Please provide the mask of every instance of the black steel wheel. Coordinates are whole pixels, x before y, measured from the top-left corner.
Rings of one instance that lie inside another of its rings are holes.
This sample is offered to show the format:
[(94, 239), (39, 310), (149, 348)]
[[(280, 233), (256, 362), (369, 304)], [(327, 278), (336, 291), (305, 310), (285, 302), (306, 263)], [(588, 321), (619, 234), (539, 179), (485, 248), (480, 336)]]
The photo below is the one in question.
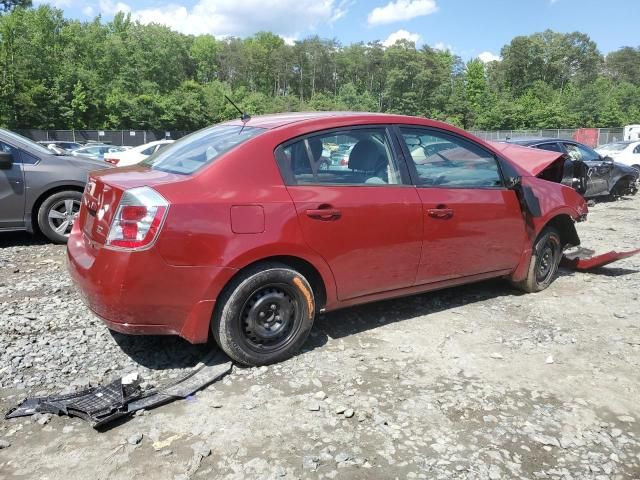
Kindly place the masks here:
[(545, 284), (555, 272), (559, 245), (552, 236), (544, 236), (544, 243), (540, 244), (536, 252), (535, 271), (535, 276), (537, 284)]
[(299, 297), (288, 284), (268, 284), (257, 289), (246, 301), (238, 318), (241, 323), (242, 339), (246, 346), (260, 353), (264, 353), (276, 351), (282, 348), (295, 337), (296, 329), (301, 323), (299, 318), (302, 313)]
[(218, 300), (211, 327), (214, 337), (221, 348), (234, 360), (245, 365), (261, 365), (273, 363), (288, 358), (297, 352), (305, 341), (312, 326), (315, 312), (315, 303), (313, 291), (306, 278), (286, 265), (268, 262), (251, 268), (241, 273), (226, 288)]
[(552, 227), (545, 227), (534, 242), (533, 249), (526, 278), (522, 281), (512, 282), (514, 286), (526, 292), (531, 293), (538, 292), (545, 289), (552, 283), (556, 276), (562, 255), (563, 246), (558, 231)]

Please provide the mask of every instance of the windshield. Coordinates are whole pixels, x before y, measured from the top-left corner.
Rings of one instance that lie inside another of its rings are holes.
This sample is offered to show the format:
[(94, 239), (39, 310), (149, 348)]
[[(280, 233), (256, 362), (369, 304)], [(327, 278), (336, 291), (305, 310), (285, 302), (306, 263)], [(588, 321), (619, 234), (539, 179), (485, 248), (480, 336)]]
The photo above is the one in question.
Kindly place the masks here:
[(630, 144), (626, 142), (619, 142), (617, 143), (612, 143), (604, 145), (598, 148), (598, 150), (617, 151), (622, 151)]
[(27, 146), (41, 154), (51, 155), (55, 153), (39, 144), (35, 142), (28, 138), (5, 129), (1, 129), (2, 133), (6, 135), (10, 139), (22, 144)]
[(212, 162), (222, 154), (253, 137), (265, 131), (265, 129), (238, 125), (230, 125), (223, 124), (203, 129), (185, 137), (165, 148), (158, 151), (141, 163), (157, 170), (183, 174), (191, 174), (203, 166)]

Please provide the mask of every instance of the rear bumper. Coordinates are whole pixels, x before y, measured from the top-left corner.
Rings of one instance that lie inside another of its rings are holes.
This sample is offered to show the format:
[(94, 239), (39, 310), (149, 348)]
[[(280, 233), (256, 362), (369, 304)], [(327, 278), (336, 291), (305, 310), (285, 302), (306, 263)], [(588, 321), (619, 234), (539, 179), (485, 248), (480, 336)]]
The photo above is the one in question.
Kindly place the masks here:
[(67, 245), (68, 269), (85, 303), (110, 329), (127, 334), (179, 335), (192, 343), (204, 343), (208, 340), (210, 322), (217, 295), (237, 270), (221, 267), (171, 266), (152, 249), (133, 252), (112, 250), (94, 244), (79, 229), (74, 228)]

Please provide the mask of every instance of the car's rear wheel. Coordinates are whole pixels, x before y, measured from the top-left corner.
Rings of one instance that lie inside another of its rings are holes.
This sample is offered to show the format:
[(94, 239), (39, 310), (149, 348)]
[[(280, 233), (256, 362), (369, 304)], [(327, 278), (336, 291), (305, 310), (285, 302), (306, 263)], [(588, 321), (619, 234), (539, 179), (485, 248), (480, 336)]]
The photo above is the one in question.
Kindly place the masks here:
[(76, 217), (80, 209), (82, 193), (71, 190), (58, 192), (46, 198), (41, 205), (38, 211), (37, 220), (40, 231), (50, 240), (55, 243), (66, 243)]
[(531, 293), (538, 292), (545, 289), (552, 283), (556, 276), (558, 268), (562, 255), (562, 245), (559, 233), (553, 227), (546, 227), (539, 235), (534, 244), (533, 250), (526, 278), (522, 281), (518, 282), (513, 282), (514, 286), (526, 292)]
[(240, 274), (238, 278), (234, 279), (219, 298), (211, 327), (213, 335), (220, 347), (234, 360), (242, 364), (251, 366), (270, 364), (289, 358), (299, 350), (307, 338), (313, 323), (315, 308), (315, 303), (313, 291), (305, 277), (298, 272), (283, 264), (277, 263), (263, 263)]

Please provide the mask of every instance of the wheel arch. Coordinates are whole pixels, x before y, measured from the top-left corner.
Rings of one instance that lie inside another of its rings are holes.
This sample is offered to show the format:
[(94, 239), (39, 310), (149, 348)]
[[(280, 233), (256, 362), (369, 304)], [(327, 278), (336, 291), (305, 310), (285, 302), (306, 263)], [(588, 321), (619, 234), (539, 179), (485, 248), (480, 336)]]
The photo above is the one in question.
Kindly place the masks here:
[(328, 300), (327, 293), (328, 285), (320, 271), (315, 265), (308, 260), (299, 256), (291, 255), (273, 255), (254, 260), (240, 268), (230, 277), (220, 291), (221, 292), (225, 291), (228, 287), (238, 276), (250, 269), (254, 269), (261, 264), (272, 263), (274, 262), (283, 264), (301, 273), (307, 279), (313, 290), (316, 306), (316, 311), (322, 310), (326, 305)]
[(544, 229), (548, 227), (552, 227), (557, 230), (560, 235), (563, 248), (567, 246), (576, 246), (580, 245), (580, 240), (571, 215), (561, 211), (552, 215), (545, 223), (538, 224), (534, 234), (532, 229), (532, 237), (529, 237), (529, 242), (524, 249), (519, 262), (509, 278), (514, 282), (519, 282), (525, 279), (527, 275), (533, 251), (533, 246)]
[(564, 249), (567, 245), (576, 246), (580, 245), (580, 240), (573, 219), (567, 214), (558, 214), (551, 218), (543, 227), (540, 231), (541, 232), (547, 227), (552, 227), (556, 229), (560, 235), (563, 247)]

